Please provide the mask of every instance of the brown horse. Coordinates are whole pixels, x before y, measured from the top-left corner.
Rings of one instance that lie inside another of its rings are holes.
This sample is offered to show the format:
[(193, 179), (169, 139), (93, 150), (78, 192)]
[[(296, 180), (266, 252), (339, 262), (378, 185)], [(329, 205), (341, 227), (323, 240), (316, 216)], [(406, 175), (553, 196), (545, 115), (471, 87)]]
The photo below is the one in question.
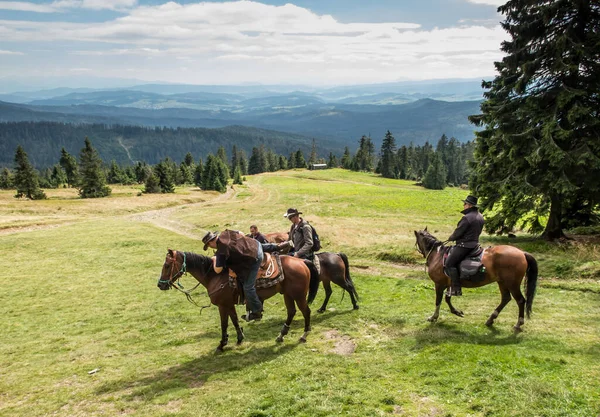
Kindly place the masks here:
[[(513, 329), (519, 333), (524, 322), (524, 312), (529, 319), (537, 285), (538, 266), (534, 257), (530, 254), (514, 247), (506, 245), (499, 245), (485, 250), (482, 262), (486, 270), (484, 280), (477, 282), (473, 282), (466, 280), (462, 280), (462, 286), (469, 288), (478, 287), (497, 282), (501, 293), (501, 302), (487, 320), (486, 325), (491, 327), (502, 310), (511, 299), (511, 294), (519, 306), (519, 314), (517, 323)], [(451, 285), (450, 279), (443, 271), (443, 258), (446, 247), (425, 229), (420, 231), (415, 231), (417, 249), (425, 258), (429, 276), (435, 284), (436, 294), (436, 308), (434, 314), (427, 319), (432, 323), (438, 319), (440, 307), (444, 290)], [(463, 318), (463, 313), (453, 307), (450, 296), (446, 295), (445, 299), (452, 313)], [(524, 298), (520, 288), (525, 275), (527, 276), (525, 287), (527, 292)]]
[(324, 312), (328, 303), (332, 293), (331, 282), (335, 283), (350, 294), (352, 303), (355, 310), (359, 308), (357, 302), (359, 298), (349, 272), (348, 257), (343, 253), (322, 252), (314, 255), (318, 257), (320, 268), (319, 278), (323, 284), (326, 295), (323, 304), (318, 310), (318, 312)]
[(280, 243), (285, 242), (289, 240), (289, 236), (288, 232), (274, 232), (272, 233), (268, 233), (264, 235), (269, 243)]
[[(228, 344), (228, 321), (230, 318), (237, 332), (237, 344), (241, 344), (244, 338), (243, 330), (239, 325), (235, 303), (239, 296), (238, 288), (230, 285), (228, 269), (218, 274), (213, 270), (212, 258), (189, 252), (180, 252), (169, 249), (157, 285), (162, 290), (167, 290), (176, 285), (179, 278), (188, 272), (206, 288), (211, 302), (219, 308), (221, 323), (222, 338), (216, 351), (222, 352), (224, 347)], [(310, 315), (311, 311), (308, 305), (314, 300), (319, 287), (318, 272), (313, 264), (298, 258), (287, 256), (280, 257), (284, 275), (284, 279), (274, 286), (267, 288), (257, 289), (258, 296), (263, 301), (278, 293), (283, 294), (287, 312), (287, 319), (276, 341), (283, 342), (283, 338), (288, 332), (296, 311), (295, 305), (300, 309), (304, 318), (304, 332), (299, 342), (306, 342), (306, 338), (311, 329), (310, 324)]]

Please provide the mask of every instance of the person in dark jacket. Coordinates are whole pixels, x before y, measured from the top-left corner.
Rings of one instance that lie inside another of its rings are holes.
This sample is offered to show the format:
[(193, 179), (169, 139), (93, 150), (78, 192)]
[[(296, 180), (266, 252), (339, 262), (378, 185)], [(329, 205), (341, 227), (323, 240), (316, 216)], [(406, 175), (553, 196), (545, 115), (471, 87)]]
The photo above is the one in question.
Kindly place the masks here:
[(464, 201), (464, 208), (462, 212), (463, 216), (459, 222), (455, 230), (448, 239), (450, 241), (455, 241), (456, 245), (452, 249), (446, 261), (445, 268), (445, 272), (451, 279), (451, 286), (448, 292), (449, 296), (461, 296), (462, 292), (458, 267), (461, 261), (475, 248), (479, 246), (479, 237), (482, 232), (484, 224), (483, 216), (479, 213), (477, 204), (479, 199), (469, 194)]
[(263, 260), (263, 255), (262, 245), (256, 240), (246, 236), (241, 232), (229, 230), (225, 230), (220, 234), (209, 232), (203, 237), (204, 251), (210, 247), (217, 250), (214, 258), (213, 256), (213, 267), (216, 273), (220, 273), (225, 268), (232, 269), (242, 282), (247, 302), (247, 314), (241, 317), (247, 321), (258, 320), (262, 318), (263, 307), (255, 288), (255, 284), (259, 268)]
[(250, 228), (250, 233), (249, 237), (251, 237), (258, 241), (262, 244), (266, 244), (269, 243), (267, 239), (264, 234), (260, 233), (257, 226), (255, 225), (251, 225)]
[(288, 218), (292, 223), (289, 233), (290, 240), (290, 246), (293, 246), (294, 254), (293, 256), (314, 261), (312, 226), (301, 217), (300, 216), (301, 212), (294, 208), (289, 208), (284, 215), (284, 217)]

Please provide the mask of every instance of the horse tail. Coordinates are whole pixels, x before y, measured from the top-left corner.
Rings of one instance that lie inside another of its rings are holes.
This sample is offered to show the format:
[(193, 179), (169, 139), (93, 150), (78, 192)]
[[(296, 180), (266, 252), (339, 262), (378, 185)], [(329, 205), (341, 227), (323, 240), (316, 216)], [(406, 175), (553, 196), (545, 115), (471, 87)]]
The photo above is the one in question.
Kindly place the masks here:
[(310, 271), (310, 275), (309, 290), (307, 302), (310, 304), (313, 302), (317, 294), (319, 287), (320, 280), (319, 278), (319, 274), (314, 263), (306, 259), (304, 262), (307, 267), (308, 267)]
[(346, 290), (350, 293), (354, 295), (357, 301), (359, 301), (359, 297), (353, 282), (350, 275), (349, 268), (349, 262), (347, 257), (346, 254), (340, 252), (338, 254), (343, 261), (345, 266), (345, 274)]
[(527, 278), (526, 281), (526, 312), (527, 318), (530, 318), (534, 298), (537, 286), (538, 270), (538, 265), (536, 260), (530, 253), (524, 252), (527, 261), (528, 267), (526, 273)]

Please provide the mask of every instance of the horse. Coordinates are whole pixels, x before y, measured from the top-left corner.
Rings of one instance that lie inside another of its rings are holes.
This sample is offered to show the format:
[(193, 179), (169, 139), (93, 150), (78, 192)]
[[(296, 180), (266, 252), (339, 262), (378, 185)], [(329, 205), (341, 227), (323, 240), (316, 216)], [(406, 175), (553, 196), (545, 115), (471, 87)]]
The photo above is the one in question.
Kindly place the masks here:
[[(506, 245), (501, 245), (485, 249), (482, 260), (485, 271), (484, 280), (477, 282), (462, 280), (462, 287), (472, 288), (487, 285), (497, 281), (501, 296), (501, 302), (492, 313), (485, 324), (491, 327), (502, 310), (513, 296), (518, 305), (519, 311), (517, 324), (513, 327), (516, 333), (522, 331), (521, 327), (524, 323), (524, 312), (530, 318), (534, 298), (537, 285), (538, 267), (536, 259), (530, 254), (512, 246)], [(419, 231), (414, 231), (417, 249), (425, 259), (429, 276), (435, 284), (436, 296), (436, 310), (427, 320), (434, 323), (438, 319), (443, 292), (451, 283), (450, 279), (443, 271), (443, 260), (446, 246), (432, 235), (426, 229)], [(463, 312), (454, 308), (451, 302), (451, 297), (446, 295), (445, 300), (453, 314), (463, 318)], [(526, 294), (524, 298), (520, 288), (525, 276), (526, 280), (525, 286)]]
[[(212, 258), (190, 252), (184, 252), (168, 249), (158, 284), (159, 289), (168, 290), (177, 285), (178, 279), (187, 272), (206, 288), (211, 302), (219, 308), (221, 323), (221, 339), (216, 351), (222, 353), (228, 342), (227, 324), (230, 318), (236, 330), (238, 345), (242, 343), (244, 336), (243, 330), (240, 326), (235, 304), (239, 297), (239, 289), (231, 285), (227, 268), (218, 274), (213, 270)], [(304, 316), (304, 333), (299, 341), (305, 342), (311, 329), (310, 322), (311, 311), (308, 305), (313, 301), (317, 293), (319, 286), (318, 272), (312, 263), (298, 258), (282, 255), (280, 260), (284, 275), (284, 279), (275, 285), (268, 288), (257, 288), (257, 293), (262, 302), (278, 293), (283, 294), (287, 312), (287, 318), (276, 341), (281, 343), (287, 335), (296, 312), (295, 304)]]
[(349, 270), (348, 258), (344, 253), (322, 252), (314, 255), (318, 258), (320, 266), (319, 278), (322, 283), (326, 294), (325, 299), (322, 305), (318, 310), (319, 313), (324, 312), (329, 301), (332, 291), (330, 282), (333, 282), (349, 293), (350, 295), (354, 310), (359, 309), (358, 302), (358, 295), (350, 275)]
[[(269, 233), (265, 234), (265, 236), (268, 242), (271, 243), (277, 244), (289, 241), (289, 233), (287, 232), (272, 232), (274, 233)], [(286, 254), (290, 251), (290, 247), (287, 247), (280, 250), (281, 255), (282, 254)]]

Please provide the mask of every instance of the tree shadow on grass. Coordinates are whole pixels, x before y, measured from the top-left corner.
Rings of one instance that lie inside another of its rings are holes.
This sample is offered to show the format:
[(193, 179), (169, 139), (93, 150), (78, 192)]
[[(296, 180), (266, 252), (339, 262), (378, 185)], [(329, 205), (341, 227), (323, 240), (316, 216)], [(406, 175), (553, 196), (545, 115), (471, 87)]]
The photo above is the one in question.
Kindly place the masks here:
[(96, 394), (103, 395), (120, 392), (124, 394), (120, 397), (127, 401), (134, 401), (145, 400), (184, 388), (196, 388), (201, 386), (213, 375), (226, 375), (260, 363), (269, 362), (293, 350), (298, 346), (297, 342), (288, 341), (280, 345), (274, 344), (270, 346), (240, 350), (228, 350), (223, 354), (207, 353), (196, 358), (140, 378), (133, 377), (117, 381), (109, 381), (96, 389)]

